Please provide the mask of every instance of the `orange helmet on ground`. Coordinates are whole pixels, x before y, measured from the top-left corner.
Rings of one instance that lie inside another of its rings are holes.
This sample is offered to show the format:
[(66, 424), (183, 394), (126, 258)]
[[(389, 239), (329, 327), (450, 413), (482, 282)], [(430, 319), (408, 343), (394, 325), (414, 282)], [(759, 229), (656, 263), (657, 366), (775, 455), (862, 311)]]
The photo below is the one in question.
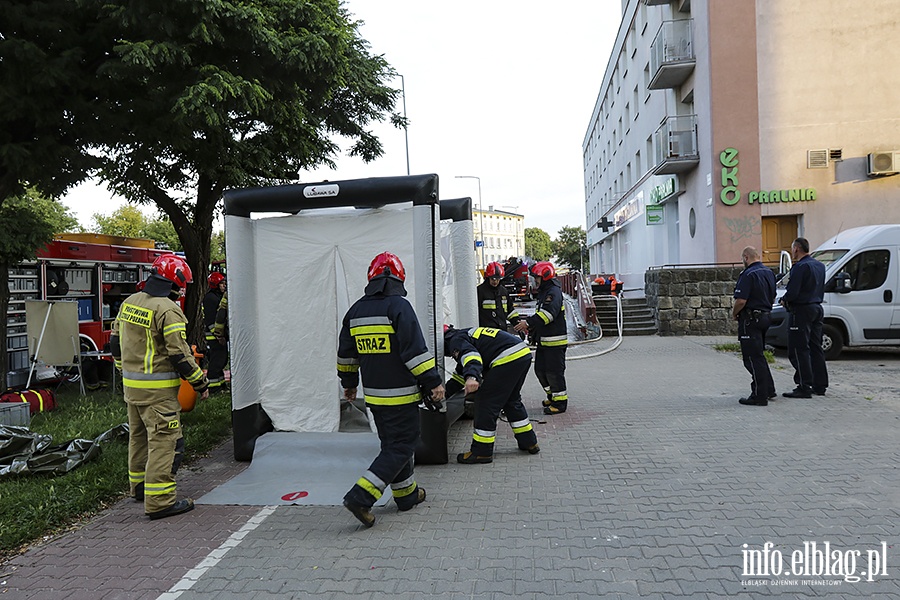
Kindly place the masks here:
[(151, 272), (156, 275), (165, 279), (182, 288), (193, 281), (191, 269), (184, 258), (174, 254), (165, 254), (158, 257), (153, 263), (151, 267)]
[(374, 277), (385, 276), (393, 278), (403, 282), (405, 281), (405, 271), (402, 263), (397, 256), (389, 252), (383, 252), (375, 257), (370, 264), (367, 277), (370, 282)]
[(539, 261), (530, 268), (531, 274), (542, 281), (548, 281), (555, 277), (555, 269), (551, 263), (547, 261)]
[(484, 272), (484, 278), (504, 278), (505, 272), (503, 266), (498, 262), (490, 262), (487, 266)]
[(220, 283), (225, 282), (226, 278), (222, 273), (218, 272), (211, 272), (208, 278), (209, 289), (216, 289)]

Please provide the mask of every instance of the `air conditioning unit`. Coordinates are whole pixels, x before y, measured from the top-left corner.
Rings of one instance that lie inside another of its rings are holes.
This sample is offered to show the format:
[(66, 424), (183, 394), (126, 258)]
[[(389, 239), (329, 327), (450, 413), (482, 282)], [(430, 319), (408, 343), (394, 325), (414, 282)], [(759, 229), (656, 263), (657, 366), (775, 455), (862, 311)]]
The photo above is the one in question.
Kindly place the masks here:
[(871, 177), (875, 176), (890, 175), (900, 173), (900, 150), (894, 150), (890, 151), (876, 152), (868, 154), (867, 159), (867, 175)]

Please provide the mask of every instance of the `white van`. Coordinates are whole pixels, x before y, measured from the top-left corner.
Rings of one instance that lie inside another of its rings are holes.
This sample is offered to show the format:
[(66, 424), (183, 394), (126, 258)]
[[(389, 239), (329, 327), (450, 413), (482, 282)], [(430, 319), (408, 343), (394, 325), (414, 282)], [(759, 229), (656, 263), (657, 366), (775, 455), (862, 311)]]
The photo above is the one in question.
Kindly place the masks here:
[[(824, 310), (823, 346), (827, 360), (837, 358), (845, 346), (900, 346), (900, 224), (886, 224), (859, 227), (842, 231), (818, 247), (811, 255), (826, 266)], [(777, 302), (772, 313), (772, 324), (765, 338), (768, 344), (778, 347), (787, 347), (788, 320), (786, 311)], [(789, 275), (778, 282), (777, 299), (783, 296)]]

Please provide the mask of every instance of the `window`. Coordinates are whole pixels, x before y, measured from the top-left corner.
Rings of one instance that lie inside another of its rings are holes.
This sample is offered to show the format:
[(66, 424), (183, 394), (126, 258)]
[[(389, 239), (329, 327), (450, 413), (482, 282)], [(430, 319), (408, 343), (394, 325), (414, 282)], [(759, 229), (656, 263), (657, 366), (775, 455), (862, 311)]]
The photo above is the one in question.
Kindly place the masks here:
[(850, 276), (851, 287), (852, 291), (861, 291), (878, 289), (885, 283), (889, 270), (890, 252), (886, 250), (873, 250), (871, 251), (863, 252), (849, 260), (842, 270)]

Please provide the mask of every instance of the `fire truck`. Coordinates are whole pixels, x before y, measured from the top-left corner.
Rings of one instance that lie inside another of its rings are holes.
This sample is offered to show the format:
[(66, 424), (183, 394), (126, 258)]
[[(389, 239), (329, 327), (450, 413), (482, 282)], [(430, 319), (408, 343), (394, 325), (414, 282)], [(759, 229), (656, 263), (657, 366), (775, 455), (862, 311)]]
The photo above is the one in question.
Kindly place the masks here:
[(101, 351), (109, 341), (111, 325), (123, 300), (135, 292), (137, 283), (148, 278), (151, 264), (158, 256), (171, 253), (170, 250), (156, 248), (153, 240), (86, 233), (67, 233), (58, 235), (47, 246), (39, 251), (35, 260), (22, 263), (9, 270), (10, 299), (7, 317), (7, 345), (10, 371), (8, 382), (11, 386), (27, 375), (29, 367), (29, 351), (25, 312), (25, 300), (66, 300), (78, 303), (78, 323), (82, 350)]

